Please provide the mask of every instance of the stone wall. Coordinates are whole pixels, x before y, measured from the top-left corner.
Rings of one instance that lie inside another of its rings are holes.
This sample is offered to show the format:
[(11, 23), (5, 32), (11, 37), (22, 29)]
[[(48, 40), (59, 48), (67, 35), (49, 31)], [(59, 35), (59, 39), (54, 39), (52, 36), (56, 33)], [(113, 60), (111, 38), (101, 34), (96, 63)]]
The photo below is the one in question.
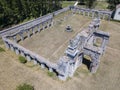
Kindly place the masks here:
[(94, 18), (98, 17), (96, 18), (100, 17), (98, 18), (103, 19), (110, 20), (111, 18), (111, 16), (112, 12), (110, 11), (100, 10), (90, 9), (82, 8), (71, 6), (70, 9), (71, 9), (73, 13), (77, 13), (82, 15)]
[[(75, 7), (69, 7), (62, 9), (46, 15), (33, 20), (27, 22), (10, 28), (4, 30), (0, 32), (0, 36), (1, 35), (6, 47), (6, 48), (10, 49), (16, 53), (18, 55), (20, 55), (24, 57), (29, 61), (33, 60), (34, 62), (34, 64), (38, 64), (41, 65), (41, 68), (45, 68), (46, 67), (51, 72), (53, 71), (58, 74), (58, 77), (62, 80), (66, 80), (67, 77), (71, 77), (73, 76), (75, 71), (82, 63), (84, 54), (87, 54), (92, 56), (93, 57), (93, 61), (90, 67), (91, 67), (91, 72), (94, 71), (94, 72), (96, 71), (99, 64), (96, 65), (96, 62), (98, 62), (100, 54), (102, 54), (97, 51), (96, 52), (94, 47), (90, 48), (87, 47), (87, 44), (91, 44), (94, 40), (94, 37), (92, 39), (92, 36), (95, 36), (103, 37), (103, 43), (101, 48), (103, 51), (103, 52), (105, 51), (105, 47), (107, 43), (109, 38), (109, 33), (108, 35), (105, 33), (100, 31), (99, 33), (98, 30), (100, 23), (100, 18), (98, 17), (92, 21), (86, 30), (84, 30), (75, 37), (75, 39), (71, 40), (70, 45), (68, 45), (68, 49), (66, 51), (66, 56), (61, 57), (58, 63), (53, 63), (41, 56), (19, 45), (17, 42), (22, 41), (26, 38), (29, 38), (30, 36), (40, 32), (40, 31), (50, 27), (53, 26), (53, 18), (54, 16), (67, 11), (71, 9), (74, 13), (78, 12), (84, 14), (82, 15), (86, 15), (86, 11), (87, 13), (88, 17), (90, 13), (92, 13), (92, 17), (96, 11), (100, 13), (101, 11), (92, 10), (88, 9), (83, 9)], [(104, 12), (104, 14), (102, 10), (102, 14), (107, 16), (110, 17), (110, 12)], [(69, 47), (73, 49), (73, 51), (70, 51)], [(71, 54), (71, 56), (68, 56), (68, 54)], [(92, 67), (94, 66), (95, 68)]]

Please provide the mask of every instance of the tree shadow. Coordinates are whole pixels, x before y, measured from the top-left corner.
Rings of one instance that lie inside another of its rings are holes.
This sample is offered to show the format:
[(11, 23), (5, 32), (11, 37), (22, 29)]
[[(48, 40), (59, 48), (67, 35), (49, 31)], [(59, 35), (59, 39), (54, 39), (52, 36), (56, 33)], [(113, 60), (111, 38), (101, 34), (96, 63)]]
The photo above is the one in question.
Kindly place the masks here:
[(89, 70), (91, 62), (91, 61), (85, 58), (83, 58), (83, 62), (82, 63), (87, 66), (88, 70)]

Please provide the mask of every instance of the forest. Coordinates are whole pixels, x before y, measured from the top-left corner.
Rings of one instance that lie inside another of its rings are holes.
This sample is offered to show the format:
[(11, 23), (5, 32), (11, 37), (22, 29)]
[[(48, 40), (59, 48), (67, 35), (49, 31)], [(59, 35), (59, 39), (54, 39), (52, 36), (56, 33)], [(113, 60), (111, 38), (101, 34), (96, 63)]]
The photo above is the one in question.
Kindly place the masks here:
[(57, 10), (62, 8), (61, 5), (60, 1), (58, 0), (53, 0), (55, 1), (51, 0), (0, 0), (0, 30), (5, 27), (12, 25), (14, 25), (24, 21), (24, 20), (28, 19), (28, 20), (39, 17), (48, 13), (50, 13)]
[[(62, 8), (62, 1), (79, 1), (79, 4), (82, 5), (82, 4), (86, 5), (87, 8), (94, 8), (95, 5), (98, 0), (0, 0), (0, 30), (5, 29), (3, 28), (7, 28), (13, 25), (15, 25), (19, 23), (23, 23), (22, 22), (42, 16), (48, 13), (50, 13), (54, 11), (58, 10)], [(119, 4), (120, 4), (120, 0), (106, 0), (109, 4), (108, 9), (112, 10), (115, 9), (116, 5)]]

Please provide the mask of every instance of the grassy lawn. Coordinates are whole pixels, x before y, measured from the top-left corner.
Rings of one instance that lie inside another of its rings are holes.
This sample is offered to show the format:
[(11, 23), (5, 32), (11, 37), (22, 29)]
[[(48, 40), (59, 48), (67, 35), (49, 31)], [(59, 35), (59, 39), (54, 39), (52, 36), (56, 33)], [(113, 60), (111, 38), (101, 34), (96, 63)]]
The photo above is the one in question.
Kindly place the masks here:
[(63, 8), (68, 6), (76, 4), (75, 3), (75, 1), (62, 1), (62, 6)]
[(97, 4), (95, 8), (98, 9), (107, 9), (108, 5), (108, 3), (104, 1), (100, 1), (98, 2), (97, 3)]
[[(98, 1), (97, 3), (96, 1), (95, 9), (101, 9), (99, 10), (103, 9), (107, 9), (108, 5), (108, 3), (104, 1)], [(85, 5), (79, 5), (79, 7), (83, 8), (87, 8), (86, 7)]]

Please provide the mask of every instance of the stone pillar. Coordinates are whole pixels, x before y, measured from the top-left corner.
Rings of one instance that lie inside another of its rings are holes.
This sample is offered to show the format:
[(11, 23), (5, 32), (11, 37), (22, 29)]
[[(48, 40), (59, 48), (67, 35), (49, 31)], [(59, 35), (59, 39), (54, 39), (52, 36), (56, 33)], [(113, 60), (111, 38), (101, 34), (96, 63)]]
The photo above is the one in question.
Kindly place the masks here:
[(25, 57), (25, 55), (23, 51), (21, 51), (21, 56)]
[(43, 64), (41, 64), (41, 68), (44, 69), (45, 67), (45, 65)]
[(79, 9), (79, 13), (80, 15), (80, 11)]
[(27, 57), (26, 55), (27, 61), (31, 61), (31, 58), (28, 54)]
[(20, 53), (18, 49), (15, 49), (16, 54), (19, 55), (19, 53)]
[(84, 11), (82, 9), (82, 15), (84, 15)]
[(94, 18), (95, 12), (92, 12), (92, 18)]
[(4, 42), (7, 49), (11, 48), (10, 47), (10, 45), (6, 42)]
[(14, 42), (17, 42), (16, 37), (15, 35), (13, 38)]
[(38, 25), (38, 32), (40, 32), (40, 25)]
[(85, 16), (85, 11), (83, 11), (83, 16)]
[(30, 36), (30, 30), (28, 30), (27, 33), (28, 39)]
[(51, 22), (51, 26), (53, 26), (53, 19)]
[(98, 17), (100, 18), (100, 13), (98, 13)]
[(86, 12), (88, 13), (88, 18), (90, 14), (90, 12)]
[(104, 13), (102, 19), (104, 20), (105, 19), (105, 15)]
[(13, 52), (14, 50), (14, 48), (11, 44), (10, 47)]
[(35, 31), (33, 26), (32, 29), (32, 33), (35, 34)]
[(24, 40), (23, 33), (21, 33), (20, 36), (21, 40), (23, 41)]
[(51, 68), (49, 68), (49, 72), (53, 72), (53, 69)]
[(94, 37), (93, 42), (94, 45), (96, 42), (96, 37)]
[(110, 13), (109, 15), (108, 13), (108, 21), (110, 21), (111, 17)]
[(36, 59), (35, 61), (34, 59), (34, 65), (38, 64), (37, 63)]
[(47, 23), (47, 28), (49, 28), (49, 20)]
[(44, 22), (42, 22), (42, 26), (43, 30), (45, 29)]
[(90, 66), (90, 72), (92, 73), (96, 73), (97, 69), (98, 69), (99, 63), (98, 61), (95, 61), (91, 63)]

